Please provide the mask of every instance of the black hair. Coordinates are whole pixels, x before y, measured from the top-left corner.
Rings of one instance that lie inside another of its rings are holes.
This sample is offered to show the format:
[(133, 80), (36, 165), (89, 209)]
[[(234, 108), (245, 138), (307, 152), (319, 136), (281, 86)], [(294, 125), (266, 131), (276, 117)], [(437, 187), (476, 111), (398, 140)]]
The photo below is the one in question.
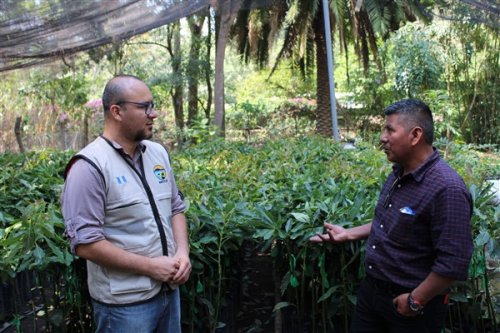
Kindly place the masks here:
[(417, 99), (403, 99), (390, 105), (384, 109), (384, 113), (386, 116), (394, 114), (402, 115), (405, 118), (407, 130), (408, 129), (414, 126), (418, 126), (422, 128), (425, 142), (431, 146), (433, 142), (434, 125), (432, 113), (429, 107), (423, 102)]

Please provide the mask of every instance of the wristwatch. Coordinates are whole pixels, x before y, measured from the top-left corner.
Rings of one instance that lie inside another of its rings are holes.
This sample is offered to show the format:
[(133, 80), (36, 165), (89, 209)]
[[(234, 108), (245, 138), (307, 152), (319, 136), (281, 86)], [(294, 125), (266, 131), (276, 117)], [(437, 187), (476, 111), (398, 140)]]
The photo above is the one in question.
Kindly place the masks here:
[(412, 311), (418, 314), (422, 312), (424, 306), (423, 305), (420, 301), (416, 300), (413, 298), (411, 292), (408, 296), (408, 299), (407, 299), (409, 307)]

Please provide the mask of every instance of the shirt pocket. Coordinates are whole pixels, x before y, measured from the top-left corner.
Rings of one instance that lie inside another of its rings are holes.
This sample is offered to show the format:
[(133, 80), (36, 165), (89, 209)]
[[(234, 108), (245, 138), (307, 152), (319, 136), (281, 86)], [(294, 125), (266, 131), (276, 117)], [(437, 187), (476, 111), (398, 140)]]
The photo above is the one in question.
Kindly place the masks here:
[(158, 207), (159, 212), (162, 218), (169, 223), (170, 221), (171, 216), (172, 212), (171, 206), (172, 202), (172, 192), (170, 191), (168, 192), (164, 192), (160, 193), (155, 197), (157, 201)]
[(164, 191), (166, 192), (161, 192), (156, 195), (156, 199), (159, 201), (167, 200), (172, 198), (172, 192), (170, 191)]
[(409, 214), (404, 213), (399, 211), (393, 220), (385, 224), (388, 226), (387, 233), (388, 238), (404, 247), (409, 246), (408, 241), (415, 237), (416, 233), (418, 229), (417, 222), (417, 216)]
[(139, 211), (143, 210), (143, 205), (149, 205), (149, 201), (145, 198), (141, 197), (132, 197), (120, 202), (114, 203), (113, 205), (109, 204), (106, 208), (106, 216), (113, 219), (114, 217), (121, 216), (125, 216), (127, 217), (136, 215)]
[[(111, 294), (116, 295), (120, 294), (133, 293), (148, 291), (154, 288), (154, 285), (151, 278), (147, 276), (122, 270), (114, 269), (109, 269), (108, 272), (109, 279), (109, 283)], [(140, 248), (127, 248), (126, 251), (134, 253), (141, 255), (145, 255), (146, 249)]]
[(153, 285), (151, 279), (147, 276), (109, 269), (109, 274), (110, 288), (111, 294), (115, 295), (120, 294), (133, 293), (137, 292), (148, 291), (152, 289)]
[(142, 198), (133, 198), (135, 199), (118, 204), (113, 207), (109, 207), (106, 212), (107, 220), (103, 227), (105, 237), (113, 241), (117, 244), (123, 244), (119, 247), (126, 247), (137, 248), (144, 245), (138, 235), (144, 235), (148, 230), (149, 222), (152, 218), (151, 210), (149, 207), (149, 201)]

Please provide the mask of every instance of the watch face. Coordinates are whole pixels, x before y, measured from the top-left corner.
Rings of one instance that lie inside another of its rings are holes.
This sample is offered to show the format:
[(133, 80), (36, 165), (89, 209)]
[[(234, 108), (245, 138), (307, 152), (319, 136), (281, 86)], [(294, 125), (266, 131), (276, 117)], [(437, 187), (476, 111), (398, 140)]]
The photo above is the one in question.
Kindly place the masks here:
[(422, 304), (421, 304), (417, 301), (416, 301), (412, 298), (411, 293), (408, 297), (408, 304), (410, 308), (413, 312), (420, 312), (423, 308)]
[(421, 311), (422, 307), (420, 304), (417, 304), (413, 302), (411, 302), (410, 305), (410, 309), (415, 312), (417, 312)]

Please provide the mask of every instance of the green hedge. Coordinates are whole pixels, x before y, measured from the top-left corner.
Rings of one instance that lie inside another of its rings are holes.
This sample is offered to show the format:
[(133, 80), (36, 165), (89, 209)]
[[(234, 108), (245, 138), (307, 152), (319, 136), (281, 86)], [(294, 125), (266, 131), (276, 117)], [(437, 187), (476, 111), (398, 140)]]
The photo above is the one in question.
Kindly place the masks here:
[[(391, 168), (384, 154), (374, 147), (360, 144), (356, 150), (347, 150), (325, 138), (309, 137), (265, 142), (259, 145), (218, 141), (207, 142), (173, 154), (172, 159), (179, 188), (184, 192), (188, 206), (193, 270), (190, 280), (181, 288), (183, 303), (183, 318), (186, 331), (195, 332), (214, 331), (228, 324), (228, 302), (245, 278), (241, 265), (242, 249), (247, 245), (266, 255), (272, 263), (275, 295), (275, 310), (271, 315), (284, 318), (283, 327), (291, 323), (300, 331), (325, 332), (346, 330), (355, 301), (356, 289), (364, 273), (362, 264), (364, 250), (362, 242), (324, 246), (308, 243), (307, 238), (321, 230), (324, 220), (350, 227), (371, 221), (379, 189)], [(62, 182), (61, 173), (72, 152), (41, 151), (25, 154), (0, 154), (1, 175), (0, 190), (0, 269), (2, 281), (7, 281), (23, 271), (33, 271), (50, 278), (38, 278), (37, 283), (43, 287), (43, 281), (51, 281), (57, 292), (45, 302), (55, 308), (47, 307), (45, 314), (53, 326), (61, 328), (68, 324), (68, 318), (89, 318), (81, 281), (63, 235), (63, 225), (60, 212), (59, 199)], [(495, 324), (493, 303), (488, 287), (486, 258), (494, 258), (495, 242), (498, 238), (500, 209), (492, 203), (484, 178), (500, 174), (499, 156), (482, 154), (468, 147), (448, 144), (441, 151), (463, 177), (475, 198), (473, 225), (476, 246), (468, 282), (456, 285), (452, 299), (454, 303), (448, 325), (452, 331), (461, 325), (472, 325), (480, 331)], [(66, 331), (85, 331), (84, 325), (66, 327)]]

